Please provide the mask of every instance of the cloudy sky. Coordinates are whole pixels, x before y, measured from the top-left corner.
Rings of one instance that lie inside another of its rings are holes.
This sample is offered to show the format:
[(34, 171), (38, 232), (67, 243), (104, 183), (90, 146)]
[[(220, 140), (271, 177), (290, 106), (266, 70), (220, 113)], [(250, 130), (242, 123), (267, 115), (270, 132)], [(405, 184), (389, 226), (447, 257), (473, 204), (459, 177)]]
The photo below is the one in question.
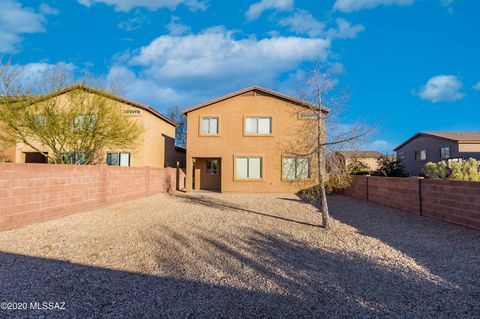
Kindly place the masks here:
[(230, 1), (214, 0), (54, 0), (37, 1), (17, 0), (0, 0), (0, 56), (21, 67), (29, 78), (34, 78), (55, 65), (78, 76), (88, 72), (113, 83), (122, 90), (122, 95), (150, 105), (163, 113), (172, 105), (184, 107), (251, 85), (259, 85), (295, 96), (303, 90), (313, 65), (318, 64), (333, 71), (337, 90), (347, 88), (351, 96), (349, 106), (342, 119), (345, 125), (358, 121), (378, 126), (376, 133), (364, 147), (387, 152), (417, 131), (480, 131), (480, 42), (477, 35), (480, 30), (480, 1), (466, 0), (249, 0)]

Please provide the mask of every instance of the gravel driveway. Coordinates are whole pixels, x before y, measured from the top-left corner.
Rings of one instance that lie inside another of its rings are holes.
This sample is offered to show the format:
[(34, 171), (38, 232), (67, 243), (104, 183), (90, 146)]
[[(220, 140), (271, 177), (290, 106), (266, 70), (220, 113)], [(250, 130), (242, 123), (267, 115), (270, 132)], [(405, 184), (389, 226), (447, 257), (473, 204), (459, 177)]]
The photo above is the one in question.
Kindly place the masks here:
[(327, 232), (320, 227), (321, 219), (313, 207), (289, 195), (235, 195), (202, 193), (190, 195), (179, 193), (175, 195), (160, 195), (107, 208), (0, 233), (0, 302), (65, 302), (65, 310), (0, 310), (0, 317), (79, 317), (150, 318), (154, 317), (191, 318), (294, 318), (349, 318), (478, 318), (480, 314), (480, 232), (344, 197), (334, 196), (330, 198), (333, 230)]

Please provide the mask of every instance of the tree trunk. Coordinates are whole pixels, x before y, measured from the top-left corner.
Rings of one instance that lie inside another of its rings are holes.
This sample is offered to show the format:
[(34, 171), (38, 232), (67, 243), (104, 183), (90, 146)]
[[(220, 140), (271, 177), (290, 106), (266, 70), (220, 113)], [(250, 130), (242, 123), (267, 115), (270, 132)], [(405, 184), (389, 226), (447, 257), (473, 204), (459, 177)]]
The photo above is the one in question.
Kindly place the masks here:
[(319, 188), (319, 192), (318, 205), (321, 210), (322, 214), (322, 224), (325, 229), (330, 229), (329, 213), (327, 200), (325, 188), (325, 184), (323, 168), (323, 157), (325, 154), (325, 146), (322, 139), (322, 135), (323, 131), (322, 126), (322, 112), (323, 111), (319, 110), (319, 114), (317, 118), (317, 130), (318, 128), (317, 137), (317, 157)]

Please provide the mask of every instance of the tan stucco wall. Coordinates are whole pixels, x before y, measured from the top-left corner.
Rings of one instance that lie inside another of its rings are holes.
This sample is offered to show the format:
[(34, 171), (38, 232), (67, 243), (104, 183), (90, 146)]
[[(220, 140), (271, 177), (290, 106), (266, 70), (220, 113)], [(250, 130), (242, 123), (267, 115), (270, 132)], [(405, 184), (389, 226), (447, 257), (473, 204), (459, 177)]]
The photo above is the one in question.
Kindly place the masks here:
[(459, 143), (459, 152), (480, 152), (480, 144), (478, 143)]
[(357, 159), (350, 158), (346, 158), (346, 165), (348, 168), (348, 164), (349, 165), (356, 160), (362, 163), (368, 167), (369, 167), (370, 171), (373, 171), (378, 169), (378, 165), (377, 158), (355, 158)]
[[(282, 156), (285, 152), (284, 144), (291, 139), (300, 126), (304, 125), (304, 119), (298, 119), (298, 112), (300, 108), (286, 101), (271, 96), (247, 94), (228, 99), (187, 113), (187, 155), (186, 159), (187, 173), (187, 191), (192, 190), (193, 170), (193, 158), (221, 158), (221, 192), (293, 192), (313, 185), (315, 181), (294, 182), (282, 181)], [(236, 181), (234, 174), (235, 156), (261, 156), (263, 160), (263, 179), (256, 181)], [(244, 136), (244, 116), (272, 116), (272, 136)], [(219, 116), (219, 136), (201, 136), (199, 125), (201, 116)]]
[[(167, 142), (175, 139), (175, 126), (165, 121), (145, 110), (119, 101), (111, 100), (112, 107), (119, 107), (123, 110), (139, 110), (140, 114), (130, 115), (132, 114), (124, 114), (133, 120), (138, 121), (143, 127), (143, 135), (137, 144), (136, 149), (111, 149), (105, 150), (105, 161), (107, 152), (127, 152), (131, 154), (131, 161), (130, 166), (135, 167), (141, 167), (145, 166), (156, 167), (165, 167), (167, 163), (165, 159), (170, 156), (171, 153), (175, 153), (174, 145)], [(15, 148), (14, 157), (13, 161), (17, 163), (25, 163), (25, 152), (36, 152), (36, 150), (22, 143), (18, 143)], [(56, 98), (61, 99), (59, 105), (67, 105), (66, 100), (66, 95), (62, 95)], [(48, 152), (48, 149), (37, 143), (35, 144), (43, 151)], [(94, 93), (88, 93), (93, 99)]]

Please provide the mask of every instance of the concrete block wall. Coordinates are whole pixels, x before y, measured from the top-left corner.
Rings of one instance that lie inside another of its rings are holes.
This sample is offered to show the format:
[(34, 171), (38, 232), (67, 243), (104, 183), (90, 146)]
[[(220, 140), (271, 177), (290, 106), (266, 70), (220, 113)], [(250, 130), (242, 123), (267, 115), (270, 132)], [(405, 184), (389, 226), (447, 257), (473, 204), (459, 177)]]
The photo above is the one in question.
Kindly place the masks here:
[(428, 216), (452, 223), (469, 227), (471, 228), (480, 229), (480, 182), (475, 182), (440, 180), (434, 180), (418, 178), (399, 178), (364, 176), (354, 176), (351, 187), (343, 192), (345, 195), (368, 201), (420, 215)]
[(0, 163), (0, 230), (5, 230), (47, 220), (61, 217), (81, 211), (98, 208), (159, 193), (170, 192), (176, 189), (176, 168), (125, 167), (62, 165), (34, 164), (20, 164)]

